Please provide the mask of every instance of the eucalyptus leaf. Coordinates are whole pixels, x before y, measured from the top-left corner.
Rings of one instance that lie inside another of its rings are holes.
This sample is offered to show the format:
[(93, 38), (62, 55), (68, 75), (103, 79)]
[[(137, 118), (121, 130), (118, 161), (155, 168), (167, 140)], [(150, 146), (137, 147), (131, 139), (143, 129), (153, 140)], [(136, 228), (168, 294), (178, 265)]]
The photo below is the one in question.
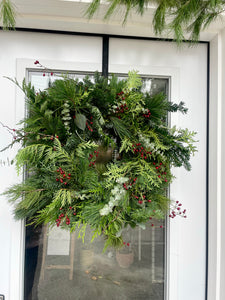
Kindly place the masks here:
[(146, 229), (146, 225), (142, 223), (137, 223), (137, 224), (141, 229), (145, 230)]
[(86, 127), (86, 120), (87, 120), (85, 116), (86, 115), (80, 114), (76, 114), (75, 123), (78, 128), (84, 131)]

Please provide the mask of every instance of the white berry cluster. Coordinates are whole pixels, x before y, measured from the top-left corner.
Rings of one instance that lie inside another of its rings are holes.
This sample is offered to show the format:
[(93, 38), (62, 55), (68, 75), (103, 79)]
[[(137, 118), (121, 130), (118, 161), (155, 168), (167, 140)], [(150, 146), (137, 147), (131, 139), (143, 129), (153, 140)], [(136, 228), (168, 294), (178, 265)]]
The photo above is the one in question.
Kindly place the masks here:
[(122, 184), (128, 181), (128, 178), (124, 177), (121, 177), (116, 180), (117, 183), (111, 191), (111, 194), (109, 203), (104, 206), (100, 211), (100, 215), (102, 216), (107, 215), (112, 212), (113, 208), (118, 204), (121, 199), (125, 196), (126, 192), (123, 187)]
[(151, 142), (150, 143), (150, 139), (143, 135), (139, 133), (139, 136), (138, 134), (140, 142), (142, 142), (143, 146), (147, 149), (149, 150), (154, 154), (158, 155), (162, 155), (161, 150), (160, 152), (160, 148), (157, 147), (155, 143)]
[(62, 113), (63, 117), (62, 117), (64, 124), (65, 128), (69, 134), (71, 134), (70, 131), (70, 126), (69, 126), (71, 118), (70, 114), (70, 110), (69, 108), (70, 106), (67, 100), (64, 104), (64, 110), (63, 108)]

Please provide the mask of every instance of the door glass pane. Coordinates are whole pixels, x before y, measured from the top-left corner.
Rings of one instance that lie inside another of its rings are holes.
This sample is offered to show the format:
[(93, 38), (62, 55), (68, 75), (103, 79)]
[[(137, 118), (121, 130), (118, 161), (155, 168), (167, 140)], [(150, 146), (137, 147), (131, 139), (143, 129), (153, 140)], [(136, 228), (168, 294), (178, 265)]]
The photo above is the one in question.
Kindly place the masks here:
[[(165, 264), (165, 233), (164, 222), (154, 220), (150, 220), (145, 229), (140, 227), (134, 229), (128, 228), (123, 231), (124, 240), (128, 243), (122, 250), (118, 251), (108, 248), (105, 253), (102, 252), (104, 245), (104, 239), (100, 237), (96, 238), (91, 244), (91, 233), (90, 229), (86, 229), (85, 240), (84, 244), (78, 237), (79, 229), (71, 234), (69, 232), (56, 227), (49, 229), (47, 225), (36, 228), (27, 225), (26, 230), (25, 277), (25, 300), (48, 300), (52, 299), (81, 300), (112, 300), (116, 299), (121, 300), (131, 299), (136, 300), (164, 300)], [(168, 79), (144, 77), (144, 83), (143, 88), (153, 94), (161, 92), (168, 94)], [(37, 90), (47, 88), (52, 80), (56, 78), (36, 72), (29, 72), (29, 81), (34, 85)], [(86, 75), (82, 74), (71, 74), (72, 77), (81, 79)]]

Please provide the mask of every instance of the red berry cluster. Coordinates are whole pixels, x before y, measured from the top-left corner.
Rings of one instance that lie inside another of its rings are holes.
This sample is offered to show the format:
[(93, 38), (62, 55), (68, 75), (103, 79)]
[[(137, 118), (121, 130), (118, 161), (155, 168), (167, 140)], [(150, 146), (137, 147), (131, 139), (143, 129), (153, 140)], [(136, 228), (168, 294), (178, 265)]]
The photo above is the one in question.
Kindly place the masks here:
[[(36, 65), (40, 65), (39, 66), (44, 68), (46, 71), (51, 71), (45, 67), (37, 60), (33, 63)], [(46, 75), (44, 71), (43, 76), (44, 78)], [(50, 72), (50, 75), (53, 76), (53, 72)]]
[(68, 173), (68, 174), (60, 167), (61, 168), (57, 169), (57, 173), (59, 173), (56, 179), (57, 182), (60, 182), (64, 184), (65, 185), (69, 184), (67, 183), (69, 182), (64, 180), (70, 180), (71, 178), (71, 173)]
[[(119, 106), (116, 108), (116, 114), (122, 114), (127, 110), (128, 110), (127, 104), (126, 103), (124, 104), (117, 105)], [(118, 118), (120, 117), (121, 118), (119, 115)], [(126, 98), (121, 98), (124, 99)]]
[(153, 162), (153, 166), (154, 164), (156, 171), (157, 169), (157, 173), (159, 173), (158, 178), (160, 178), (165, 177), (163, 178), (165, 182), (168, 182), (167, 178), (164, 176), (167, 175), (167, 172), (163, 171), (161, 168), (166, 166), (163, 166), (162, 162), (161, 162), (157, 164), (155, 163), (157, 162)]
[(178, 215), (182, 217), (187, 218), (186, 211), (186, 209), (183, 210), (183, 212), (181, 208), (182, 204), (180, 203), (178, 202), (180, 201), (176, 201), (175, 206), (174, 204), (173, 210), (172, 210), (170, 215), (169, 216), (170, 218), (174, 218)]
[(124, 242), (123, 241), (124, 246), (128, 246), (129, 248), (130, 244), (128, 241), (128, 243)]
[(117, 93), (117, 96), (120, 97), (124, 95), (124, 92), (122, 91), (119, 93)]
[[(153, 222), (151, 225), (153, 228), (155, 226)], [(163, 228), (163, 225), (158, 226), (161, 228)], [(152, 220), (152, 217), (149, 217), (149, 220)]]
[(89, 154), (88, 160), (89, 159), (90, 160), (89, 167), (94, 166), (96, 162), (96, 158), (98, 157), (99, 152), (95, 150), (93, 154)]
[(147, 113), (142, 115), (144, 116), (142, 117), (149, 118), (150, 118), (151, 114), (150, 110), (148, 109)]
[(126, 103), (123, 102), (125, 101), (124, 92), (122, 91), (119, 93), (117, 93), (117, 98), (120, 98), (122, 100), (120, 104), (119, 102), (118, 105), (115, 110), (115, 113), (119, 116), (117, 116), (120, 120), (121, 118), (121, 114), (122, 114), (129, 109), (130, 108), (128, 108)]
[(59, 136), (57, 134), (55, 137), (53, 136), (50, 137), (50, 140), (54, 140), (54, 138), (57, 138), (58, 140)]
[[(43, 73), (43, 77), (47, 76), (45, 75), (47, 74)], [(53, 76), (53, 72), (51, 72), (50, 75)]]
[(147, 159), (147, 155), (150, 154), (151, 156), (152, 152), (148, 151), (145, 149), (144, 148), (141, 143), (137, 143), (132, 145), (133, 151), (134, 153), (138, 155), (140, 154), (140, 157), (143, 159)]
[(128, 190), (128, 188), (133, 186), (133, 184), (134, 186), (137, 180), (137, 177), (133, 178), (135, 179), (129, 178), (131, 180), (126, 184), (127, 183), (123, 183), (123, 186), (125, 190)]
[(143, 204), (145, 202), (151, 203), (153, 201), (150, 199), (147, 200), (145, 195), (143, 195), (139, 197), (136, 195), (132, 194), (133, 197), (137, 199), (139, 204)]
[(86, 121), (86, 125), (89, 131), (93, 132), (93, 130), (90, 125), (93, 125), (93, 116), (90, 116), (90, 121), (91, 119), (90, 124), (89, 126), (88, 121)]
[[(59, 215), (57, 220), (56, 218), (56, 224), (58, 228), (62, 223), (66, 223), (66, 225), (70, 225), (71, 221), (71, 220), (67, 213), (66, 214), (67, 210), (66, 209), (60, 208), (59, 211), (60, 209), (60, 213)], [(70, 205), (69, 210), (71, 211), (70, 215), (72, 212), (72, 216), (73, 214), (75, 217), (76, 213), (72, 207)]]

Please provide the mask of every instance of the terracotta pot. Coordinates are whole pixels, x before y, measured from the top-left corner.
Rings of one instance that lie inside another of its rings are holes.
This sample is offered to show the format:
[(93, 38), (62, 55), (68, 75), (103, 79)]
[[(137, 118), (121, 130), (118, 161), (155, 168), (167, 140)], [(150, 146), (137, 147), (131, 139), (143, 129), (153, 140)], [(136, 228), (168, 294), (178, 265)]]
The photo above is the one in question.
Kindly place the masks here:
[(127, 268), (133, 263), (134, 259), (134, 254), (133, 252), (125, 253), (120, 253), (118, 250), (116, 253), (116, 259), (118, 263), (121, 268)]
[[(114, 150), (112, 148), (108, 148), (108, 150), (105, 150), (100, 147), (99, 147), (98, 151), (99, 151), (98, 157), (96, 159), (96, 163), (106, 163), (113, 160), (114, 159), (119, 160), (120, 158), (120, 156), (118, 152), (117, 151), (114, 155)], [(115, 158), (114, 156), (115, 154)]]

